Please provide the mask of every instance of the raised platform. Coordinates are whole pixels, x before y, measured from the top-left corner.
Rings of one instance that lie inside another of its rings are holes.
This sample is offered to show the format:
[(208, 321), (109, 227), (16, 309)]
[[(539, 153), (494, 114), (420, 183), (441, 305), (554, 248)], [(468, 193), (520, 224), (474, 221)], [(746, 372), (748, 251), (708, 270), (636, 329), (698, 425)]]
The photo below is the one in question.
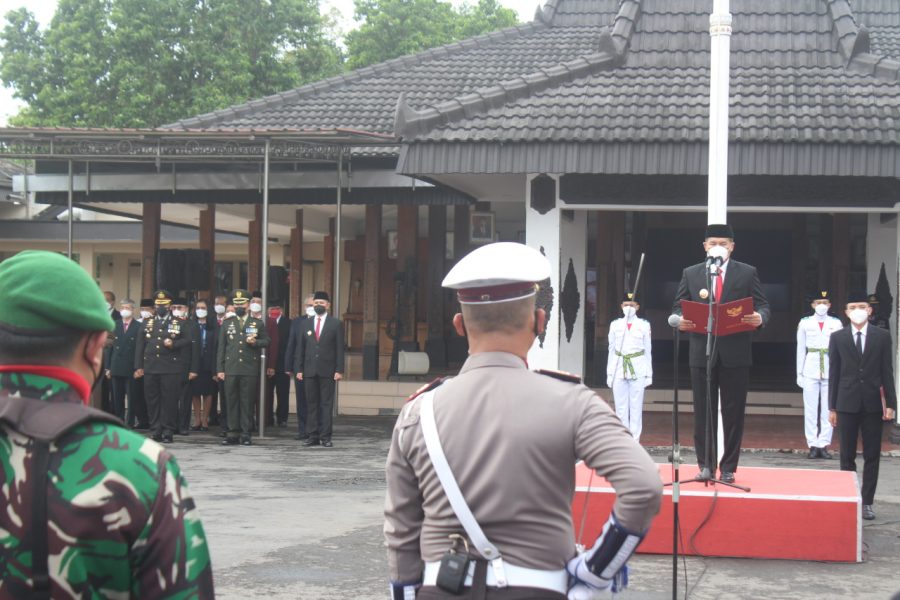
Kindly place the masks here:
[[(679, 516), (682, 532), (679, 553), (689, 555), (826, 561), (831, 562), (862, 562), (862, 535), (861, 502), (855, 473), (831, 470), (741, 467), (737, 474), (737, 483), (752, 488), (749, 493), (726, 486), (697, 483), (682, 484), (679, 503)], [(598, 536), (613, 505), (615, 494), (608, 482), (580, 463), (576, 472), (576, 493), (573, 502), (573, 515), (576, 533), (580, 527), (584, 504), (588, 502), (582, 541), (587, 545)], [(672, 486), (665, 487), (662, 507), (638, 553), (671, 554), (673, 549)], [(679, 471), (682, 483), (696, 476), (698, 467), (683, 465)], [(659, 463), (660, 476), (665, 484), (672, 481), (672, 466)]]

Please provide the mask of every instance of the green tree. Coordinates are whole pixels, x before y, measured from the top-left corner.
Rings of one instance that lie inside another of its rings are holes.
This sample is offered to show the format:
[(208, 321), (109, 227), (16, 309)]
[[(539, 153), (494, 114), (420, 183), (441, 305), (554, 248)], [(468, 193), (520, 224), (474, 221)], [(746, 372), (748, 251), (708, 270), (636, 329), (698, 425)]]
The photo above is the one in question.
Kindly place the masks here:
[(347, 34), (345, 41), (348, 54), (347, 65), (351, 68), (358, 68), (496, 30), (516, 24), (518, 19), (515, 11), (500, 6), (498, 0), (480, 0), (474, 5), (464, 4), (457, 10), (450, 2), (439, 0), (355, 0), (355, 19), (361, 23), (360, 27)]
[(0, 80), (28, 105), (12, 120), (15, 125), (53, 126), (152, 127), (274, 93), (342, 71), (343, 55), (325, 30), (331, 25), (319, 12), (318, 0), (61, 0), (47, 30), (40, 30), (33, 16), (25, 9), (8, 12), (0, 43)]

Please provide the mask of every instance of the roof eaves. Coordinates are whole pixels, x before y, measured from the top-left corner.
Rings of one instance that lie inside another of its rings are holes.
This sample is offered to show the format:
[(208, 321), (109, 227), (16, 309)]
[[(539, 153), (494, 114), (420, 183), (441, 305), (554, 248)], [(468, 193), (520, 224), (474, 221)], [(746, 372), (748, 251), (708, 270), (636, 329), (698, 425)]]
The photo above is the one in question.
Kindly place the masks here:
[(399, 57), (285, 91), (208, 113), (184, 119), (162, 126), (161, 129), (206, 128), (227, 119), (240, 118), (260, 108), (273, 108), (304, 97), (315, 95), (370, 76), (392, 71), (399, 67), (413, 66), (434, 58), (438, 58), (451, 54), (456, 51), (470, 49), (474, 47), (493, 44), (513, 38), (523, 36), (544, 28), (548, 24), (536, 21), (529, 23), (516, 25), (497, 31), (455, 42), (410, 55)]

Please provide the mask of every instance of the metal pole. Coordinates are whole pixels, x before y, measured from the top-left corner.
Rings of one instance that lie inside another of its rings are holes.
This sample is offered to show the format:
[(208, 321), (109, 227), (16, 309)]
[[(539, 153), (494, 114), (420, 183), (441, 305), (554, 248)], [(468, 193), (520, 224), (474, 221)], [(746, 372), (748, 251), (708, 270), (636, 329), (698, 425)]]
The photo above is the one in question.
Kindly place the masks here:
[[(341, 247), (341, 239), (342, 219), (341, 215), (342, 189), (343, 151), (343, 147), (339, 147), (338, 156), (336, 203), (335, 247), (334, 297), (332, 305), (335, 318), (339, 313), (340, 302), (341, 274), (341, 264), (342, 260)], [(335, 382), (335, 394), (333, 406), (333, 417), (337, 416), (339, 412), (339, 382)], [(344, 349), (338, 349), (339, 352)]]
[(729, 0), (714, 0), (714, 13), (710, 17), (711, 55), (710, 86), (710, 95), (708, 199), (708, 223), (726, 223), (727, 214), (728, 129), (729, 117), (729, 98), (730, 38), (732, 30), (732, 17), (729, 13)]
[[(262, 320), (265, 327), (267, 312), (268, 254), (267, 249), (269, 217), (268, 213), (269, 205), (269, 163), (270, 141), (266, 139), (264, 152), (263, 187), (263, 206), (261, 244), (261, 287), (262, 309)], [(262, 348), (261, 355), (259, 401), (259, 437), (263, 439), (265, 432), (265, 422), (268, 415), (265, 412), (265, 398), (267, 385), (266, 374), (266, 349)]]
[(32, 207), (30, 201), (28, 183), (28, 162), (23, 160), (23, 196), (25, 204), (26, 210), (26, 219), (30, 220), (32, 215), (31, 212)]
[(67, 257), (71, 260), (73, 256), (73, 173), (73, 164), (72, 160), (68, 160), (68, 189), (67, 204), (68, 208), (67, 225)]

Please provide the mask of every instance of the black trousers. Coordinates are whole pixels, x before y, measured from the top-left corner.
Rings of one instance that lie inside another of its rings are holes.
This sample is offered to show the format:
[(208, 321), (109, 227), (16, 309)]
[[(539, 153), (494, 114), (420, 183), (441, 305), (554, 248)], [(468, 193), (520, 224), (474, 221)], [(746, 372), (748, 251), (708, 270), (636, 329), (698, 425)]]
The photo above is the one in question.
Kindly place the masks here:
[(181, 394), (178, 403), (178, 417), (177, 430), (182, 433), (188, 433), (190, 428), (191, 415), (192, 409), (192, 398), (190, 390), (190, 384), (188, 374), (184, 372), (182, 383)]
[[(133, 377), (125, 376), (112, 376), (110, 383), (112, 390), (111, 413), (126, 422), (126, 424), (133, 425), (134, 421), (134, 414), (133, 407), (135, 396), (134, 390), (136, 381)], [(126, 408), (126, 396), (127, 398), (127, 411)]]
[(258, 376), (236, 375), (226, 373), (225, 378), (226, 399), (228, 406), (227, 412), (228, 422), (228, 437), (236, 437), (240, 435), (247, 438), (251, 436), (255, 411), (254, 406), (258, 391), (259, 382)]
[(144, 427), (149, 427), (149, 416), (145, 397), (144, 384), (145, 378), (135, 379), (132, 376), (134, 396), (129, 395), (128, 406), (126, 412), (127, 424), (130, 426), (138, 425)]
[[(713, 367), (710, 392), (712, 397), (708, 402), (706, 391), (706, 369), (691, 367), (694, 413), (694, 438), (698, 464), (702, 468), (707, 467), (715, 473), (717, 457), (717, 416), (719, 395), (721, 391), (724, 449), (720, 467), (721, 471), (735, 472), (738, 465), (742, 440), (749, 374), (749, 367), (737, 367), (727, 368), (720, 364)], [(710, 420), (708, 433), (706, 426)], [(707, 433), (710, 438), (707, 445)]]
[(267, 378), (266, 385), (266, 400), (265, 405), (266, 423), (270, 425), (273, 424), (273, 404), (275, 404), (274, 420), (280, 423), (286, 422), (288, 417), (290, 385), (290, 375), (283, 372), (277, 372), (271, 378)]
[(293, 376), (295, 391), (298, 420), (298, 434), (302, 436), (307, 435), (307, 415), (308, 411), (305, 393), (305, 382), (296, 379), (296, 376)]
[(228, 427), (227, 414), (227, 405), (224, 381), (217, 381), (218, 394), (214, 395), (210, 419), (212, 420), (214, 414), (218, 424), (222, 429), (227, 431)]
[(880, 455), (883, 427), (882, 413), (878, 412), (865, 413), (861, 412), (854, 413), (838, 412), (838, 422), (840, 446), (840, 470), (856, 472), (857, 442), (860, 430), (862, 434), (863, 457), (864, 461), (861, 493), (863, 505), (873, 505), (874, 501), (880, 464)]
[(145, 395), (147, 402), (151, 435), (167, 437), (173, 435), (177, 425), (177, 417), (178, 401), (182, 392), (182, 381), (183, 375), (179, 373), (167, 374), (145, 374)]
[(334, 377), (323, 377), (316, 376), (304, 378), (307, 409), (307, 433), (311, 439), (330, 440), (332, 436), (332, 417), (335, 387)]

